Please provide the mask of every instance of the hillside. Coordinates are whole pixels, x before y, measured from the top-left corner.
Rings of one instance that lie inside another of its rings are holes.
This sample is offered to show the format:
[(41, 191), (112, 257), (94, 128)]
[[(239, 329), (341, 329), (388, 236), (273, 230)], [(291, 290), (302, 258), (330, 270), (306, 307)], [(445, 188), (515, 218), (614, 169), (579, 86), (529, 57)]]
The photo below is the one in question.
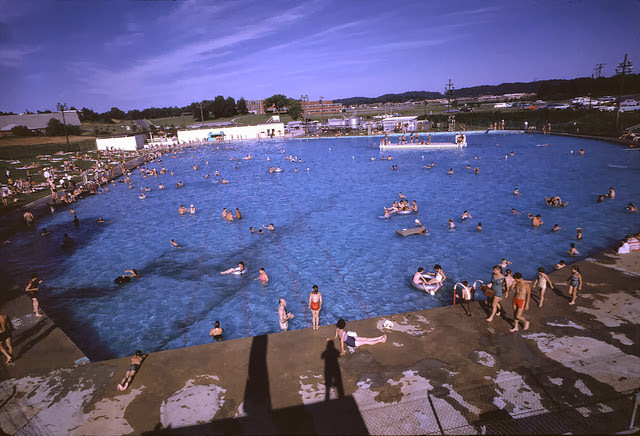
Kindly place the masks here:
[[(498, 85), (484, 85), (455, 89), (454, 98), (467, 97), (476, 97), (482, 95), (498, 95), (520, 93), (535, 93), (539, 98), (548, 99), (566, 99), (591, 94), (594, 98), (606, 95), (617, 95), (620, 87), (620, 76), (602, 77), (596, 79), (587, 77), (572, 79), (555, 79), (526, 82), (503, 83)], [(393, 102), (394, 103), (404, 102), (410, 100), (416, 101), (443, 98), (443, 93), (431, 91), (409, 91), (402, 93), (381, 95), (377, 97), (353, 97), (333, 100), (334, 102), (349, 105)], [(640, 93), (640, 74), (625, 75), (624, 90), (625, 94)]]

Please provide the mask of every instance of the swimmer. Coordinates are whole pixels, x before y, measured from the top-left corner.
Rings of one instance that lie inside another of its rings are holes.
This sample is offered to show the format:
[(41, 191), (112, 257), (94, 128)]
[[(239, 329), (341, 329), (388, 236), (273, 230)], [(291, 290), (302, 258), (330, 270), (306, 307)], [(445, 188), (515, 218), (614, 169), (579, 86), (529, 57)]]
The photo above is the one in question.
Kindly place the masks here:
[(181, 247), (181, 245), (180, 245), (172, 239), (170, 239), (170, 244), (174, 247)]
[(576, 238), (578, 240), (582, 240), (583, 236), (583, 233), (582, 228), (579, 227), (575, 230), (577, 231)]
[(126, 270), (124, 275), (119, 276), (115, 278), (117, 279), (114, 279), (114, 283), (118, 284), (122, 284), (130, 282), (133, 278), (138, 278), (139, 276), (136, 269), (132, 269), (130, 270)]
[(236, 211), (235, 218), (239, 220), (243, 217), (242, 216), (240, 210), (237, 208), (236, 207)]
[(178, 211), (180, 215), (184, 215), (187, 211), (187, 210), (184, 205), (181, 205)]
[(502, 270), (506, 270), (504, 269), (508, 267), (507, 266), (512, 264), (513, 263), (509, 261), (505, 258), (504, 257), (501, 261), (501, 263), (499, 264)]
[(264, 232), (262, 228), (258, 229), (258, 234), (263, 234)]
[(229, 210), (226, 215), (226, 220), (230, 222), (233, 222), (234, 220), (233, 214), (231, 210)]
[(474, 169), (474, 174), (478, 175), (479, 173), (479, 169), (480, 168), (476, 167)]
[(625, 210), (632, 213), (638, 211), (638, 207), (634, 206), (630, 201), (625, 208)]
[(224, 330), (221, 326), (220, 328), (220, 323), (219, 321), (215, 321), (214, 326), (214, 328), (210, 330), (209, 336), (211, 336), (218, 342), (222, 340), (222, 337)]
[(260, 280), (262, 284), (265, 284), (269, 282), (269, 278), (267, 274), (266, 273), (264, 268), (260, 268), (259, 271), (259, 276), (255, 279), (253, 280)]
[(158, 187), (158, 189), (165, 189), (164, 185), (163, 184), (159, 184)]
[(615, 199), (615, 191), (613, 187), (610, 187), (609, 189), (609, 193), (605, 195), (611, 199)]
[(255, 228), (254, 227), (250, 227), (250, 233), (253, 233), (251, 234), (255, 233)]
[(418, 206), (416, 201), (414, 200), (413, 199), (411, 208), (414, 212), (418, 212)]
[(223, 184), (228, 184), (229, 182), (228, 180), (223, 178), (221, 182)]
[(237, 267), (233, 267), (219, 273), (224, 275), (232, 273), (237, 274), (242, 274), (246, 272), (246, 270), (244, 262), (239, 262)]
[(454, 173), (452, 168), (450, 168), (448, 172), (448, 175), (453, 175)]
[(227, 219), (227, 215), (228, 213), (226, 208), (223, 208), (222, 214), (222, 218), (225, 219)]
[(262, 225), (264, 226), (262, 227), (271, 231), (274, 231), (274, 227), (273, 223), (271, 223), (267, 226)]
[(406, 199), (406, 196), (401, 192), (399, 192), (399, 198), (404, 199)]
[(452, 219), (449, 219), (448, 222), (448, 226), (449, 230), (454, 230), (456, 227)]
[(195, 214), (196, 213), (196, 209), (193, 204), (191, 204), (189, 209), (189, 213), (191, 214)]
[(553, 229), (552, 227), (552, 232), (556, 232), (557, 231), (562, 230), (562, 229), (558, 224), (554, 224)]
[(538, 214), (531, 219), (531, 223), (533, 227), (538, 227), (542, 225), (543, 223), (543, 221), (540, 214)]
[(519, 190), (520, 189), (516, 187), (513, 191), (513, 195), (515, 196), (519, 196), (520, 195)]
[(516, 214), (517, 215), (522, 214), (525, 212), (518, 211), (514, 208), (512, 208), (511, 211), (512, 214)]
[(560, 260), (555, 266), (555, 269), (561, 269), (567, 266), (565, 261), (564, 260)]
[(476, 231), (479, 232), (483, 231), (482, 223), (480, 221), (476, 227)]
[(468, 219), (470, 219), (473, 217), (468, 213), (469, 212), (465, 210), (461, 216), (461, 220), (464, 221)]
[(41, 236), (46, 237), (50, 235), (50, 231), (48, 229), (44, 228), (42, 228), (41, 235)]
[(580, 155), (584, 155), (585, 151), (584, 153), (584, 149), (581, 148), (581, 150), (580, 148), (578, 152)]
[(570, 244), (570, 249), (568, 250), (568, 254), (572, 257), (580, 254), (578, 250), (575, 248), (575, 244), (573, 243)]
[(184, 186), (183, 182), (181, 181), (179, 181), (176, 186), (176, 188), (180, 188)]

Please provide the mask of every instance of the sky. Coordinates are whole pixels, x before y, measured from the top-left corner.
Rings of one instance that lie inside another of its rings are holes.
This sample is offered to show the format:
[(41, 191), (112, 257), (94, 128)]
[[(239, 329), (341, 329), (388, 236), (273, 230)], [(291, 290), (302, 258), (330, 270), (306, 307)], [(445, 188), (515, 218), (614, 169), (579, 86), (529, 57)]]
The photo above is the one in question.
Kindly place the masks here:
[(205, 1), (169, 0), (21, 0), (0, 0), (0, 112), (55, 109), (57, 101), (102, 112), (114, 107), (126, 110), (185, 105), (220, 95), (259, 100), (280, 92), (294, 99), (306, 94), (310, 100), (382, 95), (417, 90), (442, 91), (450, 78), (456, 88), (499, 83), (591, 76), (597, 63), (604, 63), (602, 76), (611, 76), (626, 53), (640, 71), (640, 0), (514, 0), (492, 1), (462, 0), (435, 1), (321, 0), (209, 0)]

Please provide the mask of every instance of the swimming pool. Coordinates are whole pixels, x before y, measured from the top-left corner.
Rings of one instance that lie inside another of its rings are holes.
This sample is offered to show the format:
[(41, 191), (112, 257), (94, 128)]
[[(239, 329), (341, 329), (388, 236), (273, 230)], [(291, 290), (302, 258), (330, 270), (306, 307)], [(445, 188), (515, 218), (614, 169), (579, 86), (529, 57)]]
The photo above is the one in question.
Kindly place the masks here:
[[(337, 318), (354, 319), (449, 305), (454, 282), (488, 278), (491, 267), (505, 257), (513, 263), (512, 269), (532, 278), (538, 266), (553, 267), (574, 241), (583, 258), (614, 244), (627, 233), (640, 230), (640, 214), (625, 214), (624, 205), (640, 201), (640, 152), (595, 140), (524, 134), (470, 134), (466, 150), (393, 151), (393, 161), (383, 160), (375, 137), (233, 143), (234, 150), (212, 150), (212, 145), (193, 148), (145, 167), (172, 170), (176, 173), (146, 178), (134, 171), (132, 189), (119, 182), (106, 194), (89, 197), (73, 205), (81, 223), (76, 229), (69, 211), (62, 209), (37, 224), (53, 231), (47, 239), (38, 232), (20, 234), (0, 249), (14, 280), (23, 286), (32, 271), (38, 271), (45, 280), (40, 299), (45, 311), (93, 361), (130, 354), (136, 349), (155, 351), (205, 343), (215, 320), (221, 320), (226, 340), (278, 331), (277, 298), (287, 298), (289, 310), (295, 314), (289, 329), (305, 328), (312, 324), (307, 298), (313, 284), (318, 284), (324, 300), (320, 324), (334, 323)], [(409, 286), (409, 278), (419, 265), (429, 270), (438, 262), (449, 277), (443, 290), (432, 297)], [(384, 208), (398, 198), (398, 191), (419, 203), (419, 214), (380, 219)], [(394, 230), (411, 227), (417, 217), (429, 228), (429, 236), (399, 237)], [(112, 283), (115, 276), (135, 267), (142, 277), (121, 287)], [(218, 274), (242, 260), (250, 271), (245, 277)], [(229, 224), (220, 217), (224, 207), (242, 210), (243, 219)], [(571, 204), (564, 209), (545, 206), (544, 195), (558, 195)], [(594, 194), (607, 192), (610, 185), (616, 187), (617, 199), (598, 203)], [(59, 248), (65, 231), (78, 242), (71, 252)], [(526, 213), (541, 214), (545, 224), (537, 230), (532, 228)], [(248, 230), (272, 222), (276, 230), (258, 236)], [(265, 268), (272, 281), (264, 287), (256, 279), (260, 266)], [(179, 205), (195, 204), (197, 214), (178, 215)], [(464, 209), (474, 217), (468, 223), (459, 222)], [(576, 227), (584, 228), (584, 240), (575, 241)], [(141, 187), (151, 187), (146, 199), (138, 199)], [(284, 173), (268, 174), (271, 165), (283, 167)], [(446, 229), (449, 217), (457, 223), (456, 231)], [(291, 163), (284, 158), (295, 155), (303, 162)], [(168, 240), (175, 239), (183, 248), (173, 248)], [(215, 170), (230, 183), (220, 184)], [(565, 230), (550, 232), (556, 222)], [(479, 167), (478, 176), (465, 166)], [(474, 231), (480, 220), (485, 231)], [(253, 160), (238, 160), (251, 152)], [(435, 161), (433, 170), (423, 167)], [(511, 194), (518, 186), (521, 196)], [(511, 214), (512, 207), (524, 214)], [(175, 188), (180, 179), (185, 187)]]

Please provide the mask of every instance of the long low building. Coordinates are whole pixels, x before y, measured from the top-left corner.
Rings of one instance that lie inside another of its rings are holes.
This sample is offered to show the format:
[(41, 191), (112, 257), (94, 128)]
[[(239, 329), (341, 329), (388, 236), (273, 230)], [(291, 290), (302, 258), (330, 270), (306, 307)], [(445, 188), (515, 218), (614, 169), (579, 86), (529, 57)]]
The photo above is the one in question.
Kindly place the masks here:
[(65, 123), (69, 126), (81, 126), (77, 111), (73, 110), (64, 111), (64, 121), (62, 112), (34, 114), (4, 115), (0, 116), (0, 132), (9, 132), (13, 127), (20, 126), (26, 126), (29, 130), (44, 132), (47, 127), (49, 122), (52, 118)]
[(144, 134), (138, 134), (136, 135), (119, 137), (101, 138), (96, 138), (96, 145), (98, 150), (117, 150), (134, 151), (145, 147), (146, 135)]
[(254, 139), (279, 138), (284, 137), (285, 133), (284, 123), (267, 123), (248, 126), (222, 127), (213, 127), (190, 130), (178, 130), (177, 134), (179, 143), (210, 141), (214, 138), (220, 138), (224, 140), (241, 140)]

